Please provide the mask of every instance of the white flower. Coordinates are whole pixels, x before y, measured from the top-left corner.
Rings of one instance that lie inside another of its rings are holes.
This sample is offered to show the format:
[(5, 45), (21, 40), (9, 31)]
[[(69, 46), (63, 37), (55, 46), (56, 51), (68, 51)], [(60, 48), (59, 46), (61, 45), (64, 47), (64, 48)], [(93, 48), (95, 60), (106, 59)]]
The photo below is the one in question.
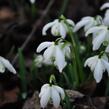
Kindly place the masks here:
[(0, 72), (3, 73), (5, 72), (5, 68), (6, 68), (11, 72), (15, 74), (16, 74), (16, 70), (14, 68), (8, 60), (0, 56)]
[[(88, 16), (89, 17), (85, 17), (80, 20), (82, 21), (80, 21), (76, 24), (74, 28), (74, 32), (75, 32), (82, 28), (83, 26), (84, 28), (84, 30), (85, 32), (92, 27), (98, 24), (99, 23), (99, 19), (97, 17), (97, 21), (95, 18)], [(100, 16), (99, 18), (101, 19)]]
[(37, 51), (38, 53), (45, 49), (46, 48), (47, 48), (44, 52), (43, 57), (44, 55), (44, 59), (47, 63), (47, 61), (52, 62), (56, 67), (57, 65), (57, 67), (59, 71), (59, 72), (63, 72), (62, 71), (67, 64), (65, 60), (65, 55), (66, 57), (69, 56), (70, 51), (69, 50), (69, 46), (68, 45), (64, 45), (63, 47), (61, 46), (65, 43), (61, 42), (58, 43), (60, 44), (55, 44), (55, 42), (43, 42), (38, 46)]
[(109, 3), (105, 3), (101, 6), (100, 10), (105, 10), (103, 9), (109, 8)]
[[(58, 19), (54, 20), (54, 21), (47, 24), (43, 27), (42, 34), (44, 35), (48, 34), (46, 33), (49, 28), (51, 28), (51, 32), (53, 36), (62, 36), (60, 37), (65, 38), (68, 32), (68, 30), (67, 26), (64, 21), (65, 20), (61, 20)], [(70, 26), (71, 24), (72, 29), (74, 26), (74, 22), (72, 20), (68, 19), (66, 21)]]
[(35, 64), (37, 67), (41, 67), (43, 63), (43, 56), (41, 55), (36, 55), (35, 60), (34, 59)]
[(65, 97), (65, 94), (63, 89), (60, 87), (56, 85), (44, 84), (41, 89), (41, 91), (39, 95), (40, 99), (40, 103), (42, 108), (45, 108), (50, 100), (52, 101), (55, 108), (58, 108), (60, 104), (60, 100), (62, 99), (62, 101)]
[(92, 42), (93, 46), (93, 50), (98, 50), (101, 45), (104, 41), (109, 41), (109, 34), (108, 36), (109, 32), (107, 26), (101, 25), (100, 26), (96, 26), (91, 28), (86, 32), (85, 36), (89, 36), (87, 35), (92, 34), (93, 37)]
[(33, 5), (35, 2), (35, 0), (30, 0), (30, 1)]
[(44, 59), (43, 55), (38, 55), (36, 56), (34, 61), (36, 66), (40, 68), (41, 67), (43, 66), (41, 65), (52, 65), (52, 64), (51, 60), (48, 60)]
[(99, 58), (99, 56), (97, 55), (92, 57), (91, 57), (86, 60), (84, 65), (86, 68), (86, 66), (90, 67), (91, 71), (94, 73), (94, 77), (97, 83), (99, 83), (100, 82), (102, 78), (103, 72), (105, 72), (106, 69), (108, 73), (109, 76), (109, 66), (108, 57), (105, 55), (104, 55)]

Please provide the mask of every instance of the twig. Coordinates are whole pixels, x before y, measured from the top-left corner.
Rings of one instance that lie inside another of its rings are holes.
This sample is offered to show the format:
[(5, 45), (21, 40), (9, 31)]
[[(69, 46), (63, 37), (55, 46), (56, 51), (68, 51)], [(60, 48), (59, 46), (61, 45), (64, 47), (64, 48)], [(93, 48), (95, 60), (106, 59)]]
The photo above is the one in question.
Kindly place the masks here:
[[(20, 48), (23, 50), (24, 50), (27, 45), (35, 32), (38, 28), (46, 16), (53, 4), (55, 0), (50, 0), (50, 1), (46, 8), (45, 9), (45, 10), (42, 15), (39, 19), (40, 20), (37, 20), (33, 27), (32, 31), (31, 32), (28, 36), (27, 38)], [(18, 53), (17, 53), (12, 62), (14, 65), (17, 60), (18, 58)]]

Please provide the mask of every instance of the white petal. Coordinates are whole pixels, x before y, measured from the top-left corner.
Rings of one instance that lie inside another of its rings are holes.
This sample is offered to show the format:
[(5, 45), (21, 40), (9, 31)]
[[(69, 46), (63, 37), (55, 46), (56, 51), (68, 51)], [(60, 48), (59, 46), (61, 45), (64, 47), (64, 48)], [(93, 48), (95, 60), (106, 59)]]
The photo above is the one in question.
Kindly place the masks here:
[(109, 44), (106, 48), (105, 52), (109, 53)]
[(106, 34), (106, 31), (101, 31), (98, 36), (94, 38), (92, 42), (93, 46), (93, 50), (98, 50), (102, 43), (104, 42)]
[(53, 87), (51, 87), (51, 96), (53, 103), (54, 107), (57, 108), (59, 107), (60, 103), (60, 98), (59, 94), (55, 88)]
[(30, 0), (30, 1), (33, 5), (35, 2), (35, 0)]
[(62, 101), (65, 97), (65, 92), (64, 91), (61, 87), (54, 85), (53, 87), (55, 88), (60, 95), (62, 99)]
[(44, 94), (46, 90), (49, 86), (49, 84), (44, 84), (41, 88), (41, 90), (39, 96), (40, 97)]
[(102, 63), (103, 63), (106, 70), (107, 70), (109, 76), (109, 62), (103, 59), (101, 59)]
[(71, 52), (70, 45), (71, 47), (70, 43), (61, 43), (63, 42), (59, 43), (59, 46), (63, 52), (65, 57), (67, 57), (69, 60), (71, 57)]
[(96, 25), (104, 24), (103, 23), (103, 18), (99, 15), (97, 15), (96, 18)]
[(56, 24), (52, 26), (51, 31), (52, 35), (55, 36), (59, 36), (60, 35), (59, 31), (60, 32), (59, 30), (60, 26), (59, 27), (60, 23), (58, 22), (56, 23), (54, 23)]
[(96, 65), (98, 61), (98, 55), (91, 57), (86, 60), (84, 66), (85, 68), (86, 66), (90, 67), (91, 71), (94, 71)]
[(45, 61), (50, 60), (52, 60), (53, 56), (54, 58), (55, 46), (53, 45), (49, 47), (45, 50), (43, 57), (44, 56)]
[(82, 20), (85, 20), (90, 21), (94, 18), (93, 17), (87, 16), (88, 17), (83, 17)]
[(90, 28), (85, 34), (85, 36), (88, 36), (90, 34), (99, 32), (102, 28), (97, 26)]
[(47, 41), (49, 42), (45, 41), (47, 42), (42, 42), (38, 47), (36, 51), (37, 52), (39, 53), (40, 52), (46, 48), (52, 45), (53, 44), (55, 43), (53, 42), (51, 42)]
[(63, 39), (66, 37), (66, 32), (67, 32), (63, 24), (61, 22), (59, 26), (60, 26), (60, 34)]
[(85, 33), (87, 31), (94, 26), (95, 26), (96, 22), (93, 20), (92, 22), (91, 20), (89, 24), (88, 22), (87, 26), (86, 24), (84, 28)]
[(0, 73), (4, 73), (5, 71), (5, 67), (1, 61), (0, 63)]
[(94, 73), (94, 77), (97, 83), (99, 83), (101, 81), (103, 73), (105, 70), (105, 69), (102, 63), (101, 64), (101, 60), (99, 59), (96, 66), (95, 67)]
[(46, 107), (48, 102), (49, 102), (50, 98), (50, 92), (51, 90), (49, 86), (45, 91), (41, 97), (40, 103), (42, 108), (45, 108)]
[(71, 59), (71, 53), (70, 44), (68, 44), (63, 48), (63, 52), (68, 59)]
[(69, 24), (73, 27), (75, 26), (75, 24), (72, 20), (68, 19), (66, 20), (68, 23)]
[(50, 60), (44, 59), (43, 62), (45, 65), (52, 65), (53, 64), (52, 60)]
[(0, 57), (0, 60), (1, 62), (4, 66), (5, 67), (11, 72), (15, 74), (16, 74), (16, 70), (14, 68), (8, 60), (2, 57)]
[(62, 72), (63, 68), (65, 67), (67, 63), (65, 62), (65, 58), (63, 53), (61, 49), (57, 46), (56, 47), (55, 60), (54, 64), (58, 67), (59, 72)]
[(48, 34), (45, 32), (57, 22), (57, 18), (56, 20), (45, 25), (42, 30), (42, 34), (44, 35)]
[(74, 32), (78, 31), (79, 29), (86, 25), (89, 21), (87, 20), (82, 20), (76, 24), (74, 28)]
[(106, 9), (105, 15), (103, 21), (104, 25), (109, 26), (109, 8), (107, 11)]
[(103, 54), (101, 59), (106, 60), (104, 61), (108, 61), (108, 57), (106, 55), (105, 53), (104, 56)]
[(105, 8), (109, 8), (109, 3), (106, 3), (102, 5), (100, 9), (100, 10), (104, 10)]

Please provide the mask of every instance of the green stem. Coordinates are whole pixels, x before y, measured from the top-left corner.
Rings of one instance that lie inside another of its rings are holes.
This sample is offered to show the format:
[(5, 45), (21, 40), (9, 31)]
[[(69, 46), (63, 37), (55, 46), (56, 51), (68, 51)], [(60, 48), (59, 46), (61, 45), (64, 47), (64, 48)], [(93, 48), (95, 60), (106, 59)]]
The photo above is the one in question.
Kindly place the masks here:
[(77, 43), (76, 45), (75, 41), (76, 42), (74, 39), (74, 35), (71, 30), (72, 29), (69, 29), (70, 33), (71, 34), (69, 34), (71, 39), (74, 51), (75, 59), (74, 61), (76, 61), (75, 64), (76, 62), (76, 67), (78, 71), (77, 74), (78, 72), (80, 81), (81, 82), (85, 81), (84, 80), (84, 75), (82, 65), (80, 59), (79, 53), (79, 49), (77, 45), (79, 44)]
[(54, 84), (56, 84), (56, 79), (54, 74), (53, 73), (50, 77), (49, 82), (51, 85)]
[(68, 28), (69, 33), (68, 31), (68, 33), (70, 37), (72, 45), (72, 56), (75, 70), (78, 75), (79, 81), (79, 82), (83, 82), (84, 80), (85, 75), (84, 77), (84, 75), (82, 66), (83, 66), (80, 60), (79, 51), (78, 45), (79, 43), (75, 40), (73, 30), (72, 32), (72, 27), (70, 26), (66, 20), (67, 19), (63, 16), (61, 16), (61, 19), (63, 19)]

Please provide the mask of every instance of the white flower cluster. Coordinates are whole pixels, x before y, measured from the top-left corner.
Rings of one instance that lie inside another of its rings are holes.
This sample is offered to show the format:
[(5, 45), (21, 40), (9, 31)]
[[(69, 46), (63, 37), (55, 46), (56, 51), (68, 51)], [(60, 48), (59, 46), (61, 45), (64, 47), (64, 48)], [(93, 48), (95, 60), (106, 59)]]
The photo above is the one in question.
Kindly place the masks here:
[[(43, 61), (42, 63), (48, 64), (52, 64), (56, 66), (60, 73), (61, 72), (62, 72), (65, 67), (67, 64), (66, 58), (69, 59), (70, 57), (71, 52), (70, 49), (70, 45), (69, 43), (64, 41), (65, 38), (69, 31), (68, 32), (68, 28), (67, 25), (69, 25), (72, 29), (73, 32), (74, 22), (72, 20), (68, 19), (66, 19), (66, 22), (62, 19), (57, 19), (55, 20), (54, 21), (47, 24), (43, 27), (42, 34), (45, 35), (47, 34), (47, 30), (50, 28), (51, 28), (51, 32), (53, 36), (60, 36), (60, 38), (59, 38), (55, 41), (54, 42), (46, 41), (41, 43), (38, 47), (36, 51), (38, 52), (36, 53), (40, 53), (43, 50), (45, 50), (43, 56)], [(67, 22), (67, 24), (65, 23)]]
[(90, 34), (92, 35), (92, 39), (93, 51), (99, 50), (102, 44), (105, 48), (105, 50), (103, 50), (103, 53), (101, 53), (98, 55), (91, 57), (87, 59), (84, 66), (86, 66), (90, 67), (91, 71), (94, 72), (94, 77), (97, 83), (99, 83), (100, 82), (102, 78), (103, 72), (105, 72), (105, 69), (109, 74), (109, 63), (108, 58), (106, 54), (107, 53), (109, 53), (109, 8), (108, 10), (109, 6), (109, 3), (104, 3), (106, 4), (102, 5), (100, 9), (103, 10), (107, 8), (106, 12), (105, 13), (104, 18), (103, 18), (99, 16), (95, 17), (97, 18), (91, 17), (86, 17), (82, 18), (82, 20), (77, 23), (74, 28), (74, 32), (75, 32), (82, 28), (83, 27), (84, 27), (85, 35), (86, 37), (90, 35)]
[[(61, 19), (57, 19), (52, 22), (49, 23), (44, 26), (42, 32), (43, 35), (47, 35), (47, 31), (50, 27), (51, 29), (51, 34), (54, 36), (58, 36), (56, 40), (57, 41), (46, 41), (41, 43), (37, 48), (36, 52), (39, 53), (43, 51), (44, 51), (43, 55), (40, 55), (38, 60), (36, 57), (35, 62), (40, 68), (42, 65), (43, 64), (48, 64), (53, 65), (58, 69), (60, 73), (64, 71), (62, 70), (66, 67), (67, 63), (67, 60), (65, 59), (70, 59), (71, 57), (71, 44), (67, 41), (65, 41), (66, 35), (70, 33), (69, 32), (68, 25), (73, 32), (74, 24), (74, 22), (72, 20), (68, 19), (63, 20), (65, 19), (59, 18)], [(58, 108), (60, 104), (60, 100), (62, 99), (63, 100), (65, 96), (64, 90), (60, 87), (56, 85), (50, 84), (46, 84), (42, 86), (40, 94), (39, 93), (41, 107), (44, 108), (46, 107), (49, 101), (52, 101), (55, 108)]]

